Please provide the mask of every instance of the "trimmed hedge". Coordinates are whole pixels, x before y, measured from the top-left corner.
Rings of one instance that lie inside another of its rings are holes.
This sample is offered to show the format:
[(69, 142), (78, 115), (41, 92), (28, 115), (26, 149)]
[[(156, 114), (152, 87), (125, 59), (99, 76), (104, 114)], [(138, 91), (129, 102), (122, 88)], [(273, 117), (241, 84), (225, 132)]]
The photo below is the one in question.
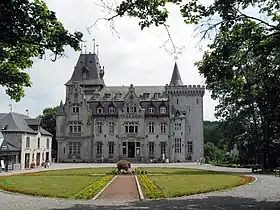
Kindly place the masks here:
[(109, 183), (112, 178), (111, 174), (103, 177), (86, 188), (74, 196), (75, 199), (81, 199), (88, 200), (92, 198), (101, 190)]
[(159, 187), (145, 175), (139, 175), (139, 178), (140, 184), (144, 192), (145, 197), (152, 199), (160, 198), (164, 198), (166, 197), (165, 195)]

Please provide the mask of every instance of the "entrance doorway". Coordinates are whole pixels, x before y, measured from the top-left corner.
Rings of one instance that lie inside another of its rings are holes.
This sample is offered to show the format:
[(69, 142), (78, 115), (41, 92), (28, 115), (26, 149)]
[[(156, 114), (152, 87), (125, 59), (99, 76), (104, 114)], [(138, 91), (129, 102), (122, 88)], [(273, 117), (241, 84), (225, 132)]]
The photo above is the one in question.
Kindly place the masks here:
[(133, 142), (128, 142), (128, 158), (135, 158), (135, 143)]
[(25, 168), (29, 168), (30, 160), (30, 155), (31, 154), (27, 153), (25, 155)]

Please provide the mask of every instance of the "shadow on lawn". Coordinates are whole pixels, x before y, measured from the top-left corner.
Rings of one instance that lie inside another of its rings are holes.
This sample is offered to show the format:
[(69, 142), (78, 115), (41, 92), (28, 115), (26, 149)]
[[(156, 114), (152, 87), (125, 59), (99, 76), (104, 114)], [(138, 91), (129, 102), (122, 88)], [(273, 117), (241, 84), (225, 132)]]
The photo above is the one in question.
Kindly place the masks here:
[[(265, 201), (259, 202), (253, 199), (249, 198), (242, 198), (226, 196), (211, 196), (201, 199), (196, 199), (174, 200), (163, 200), (143, 201), (133, 202), (128, 205), (118, 206), (120, 205), (113, 206), (115, 205), (105, 206), (97, 206), (86, 204), (77, 204), (67, 208), (62, 208), (66, 210), (87, 210), (91, 209), (110, 210), (119, 210), (140, 209), (163, 210), (176, 209), (199, 210), (235, 210), (239, 209), (244, 210), (275, 210), (280, 209), (280, 202)], [(53, 210), (61, 210), (61, 207)]]

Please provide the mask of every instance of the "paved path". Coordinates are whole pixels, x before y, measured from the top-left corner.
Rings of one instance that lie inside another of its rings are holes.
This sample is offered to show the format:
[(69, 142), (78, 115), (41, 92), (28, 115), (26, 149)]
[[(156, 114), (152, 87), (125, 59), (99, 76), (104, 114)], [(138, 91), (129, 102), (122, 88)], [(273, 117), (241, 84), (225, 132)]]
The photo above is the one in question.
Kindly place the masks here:
[[(99, 209), (109, 210), (114, 209), (142, 209), (157, 210), (178, 209), (199, 210), (203, 209), (208, 210), (259, 210), (267, 210), (280, 209), (280, 178), (267, 175), (255, 175), (257, 179), (256, 182), (229, 190), (185, 197), (173, 199), (159, 200), (154, 200), (127, 202), (98, 200), (83, 201), (77, 200), (69, 200), (46, 198), (33, 197), (24, 195), (17, 195), (12, 193), (0, 192), (0, 210), (20, 210), (24, 209), (35, 210), (43, 209), (62, 210), (76, 210)], [(200, 166), (195, 163), (179, 163), (171, 164), (133, 164), (133, 167), (150, 167), (154, 166), (159, 167), (168, 167), (195, 168), (219, 171), (226, 171), (244, 173), (250, 173), (250, 169), (234, 169), (218, 167), (207, 165)], [(50, 169), (82, 168), (85, 167), (114, 167), (115, 164), (54, 164)]]
[(136, 181), (134, 176), (130, 176), (126, 175), (127, 176), (117, 176), (115, 180), (110, 184), (98, 198), (98, 200), (117, 201), (135, 201), (139, 200), (139, 197), (137, 188)]

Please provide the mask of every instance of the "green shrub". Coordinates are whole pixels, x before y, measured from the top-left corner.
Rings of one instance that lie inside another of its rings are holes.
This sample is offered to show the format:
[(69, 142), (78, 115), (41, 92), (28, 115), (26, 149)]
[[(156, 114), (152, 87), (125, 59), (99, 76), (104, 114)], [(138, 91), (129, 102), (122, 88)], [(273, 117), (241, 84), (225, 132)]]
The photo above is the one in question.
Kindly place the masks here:
[(147, 198), (154, 199), (159, 198), (163, 198), (167, 197), (165, 195), (159, 187), (145, 175), (140, 175), (139, 178), (140, 184), (144, 192), (144, 194)]
[(83, 190), (74, 196), (75, 199), (82, 199), (87, 200), (91, 199), (101, 190), (109, 183), (112, 178), (112, 176), (111, 175), (107, 175), (98, 180)]

